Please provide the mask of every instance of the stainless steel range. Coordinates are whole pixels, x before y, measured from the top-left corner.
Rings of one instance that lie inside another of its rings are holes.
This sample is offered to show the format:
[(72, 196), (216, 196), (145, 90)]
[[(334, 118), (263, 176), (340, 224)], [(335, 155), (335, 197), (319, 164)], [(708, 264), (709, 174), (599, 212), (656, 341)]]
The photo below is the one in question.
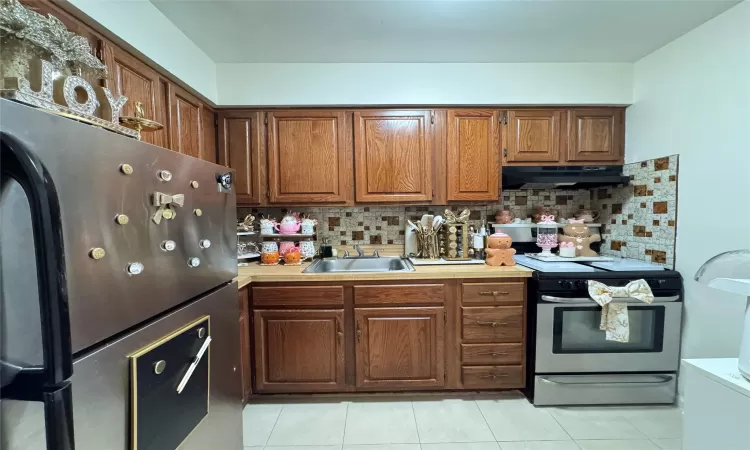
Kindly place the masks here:
[(0, 448), (12, 450), (135, 449), (238, 449), (242, 448), (240, 357), (236, 273), (235, 199), (229, 169), (5, 100), (0, 100), (2, 151), (0, 197), (0, 273), (2, 284), (0, 311)]
[[(536, 270), (529, 282), (529, 290), (527, 396), (537, 405), (622, 404), (671, 403), (675, 402), (679, 362), (683, 300), (682, 278), (679, 273), (659, 266), (621, 258), (610, 262), (575, 263), (571, 262), (542, 262), (518, 255), (516, 262)], [(626, 343), (606, 340), (604, 331), (599, 328), (602, 308), (588, 296), (587, 281), (594, 280), (612, 286), (623, 286), (636, 279), (645, 279), (654, 294), (654, 302), (646, 304), (632, 298), (616, 299), (629, 305), (630, 338)]]

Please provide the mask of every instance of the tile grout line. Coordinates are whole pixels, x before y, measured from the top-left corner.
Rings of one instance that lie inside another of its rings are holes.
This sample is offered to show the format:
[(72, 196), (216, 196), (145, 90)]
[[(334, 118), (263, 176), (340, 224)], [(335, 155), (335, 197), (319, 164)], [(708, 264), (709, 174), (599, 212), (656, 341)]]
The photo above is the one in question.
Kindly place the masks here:
[(418, 439), (418, 443), (420, 450), (422, 449), (422, 445), (421, 438), (419, 433), (418, 424), (416, 418), (416, 413), (414, 407), (414, 402), (412, 401), (411, 400), (410, 405), (412, 410), (413, 418), (415, 426), (415, 431), (416, 429)]
[(479, 411), (492, 436), (499, 448), (502, 450), (502, 448), (497, 438), (482, 411), (480, 406), (479, 405), (476, 400), (472, 400)]
[(568, 431), (557, 419), (554, 414), (553, 414), (546, 409), (542, 410), (551, 417), (558, 425), (569, 437), (576, 445), (580, 448), (580, 447), (576, 441)]
[(346, 408), (344, 426), (344, 432), (342, 437), (342, 441), (340, 447), (341, 450), (343, 450), (343, 448), (345, 444), (345, 438), (347, 425), (348, 419), (348, 409), (351, 403), (352, 402), (347, 402), (346, 404)]
[(269, 441), (282, 413), (284, 408), (284, 405), (282, 405), (280, 410), (275, 421), (270, 433), (269, 434), (263, 446), (264, 450), (267, 445)]

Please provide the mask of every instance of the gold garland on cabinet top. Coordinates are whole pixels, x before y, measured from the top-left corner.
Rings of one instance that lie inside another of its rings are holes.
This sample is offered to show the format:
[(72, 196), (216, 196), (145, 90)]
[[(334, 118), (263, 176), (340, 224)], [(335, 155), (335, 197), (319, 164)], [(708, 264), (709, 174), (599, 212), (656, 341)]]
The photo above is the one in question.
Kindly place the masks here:
[(134, 138), (139, 136), (138, 132), (120, 125), (120, 113), (127, 100), (125, 96), (116, 96), (107, 87), (93, 86), (81, 76), (83, 69), (97, 78), (105, 77), (107, 72), (105, 65), (94, 56), (87, 39), (69, 31), (61, 21), (52, 15), (44, 16), (22, 5), (16, 0), (0, 0), (0, 45), (2, 84), (0, 96), (107, 129)]

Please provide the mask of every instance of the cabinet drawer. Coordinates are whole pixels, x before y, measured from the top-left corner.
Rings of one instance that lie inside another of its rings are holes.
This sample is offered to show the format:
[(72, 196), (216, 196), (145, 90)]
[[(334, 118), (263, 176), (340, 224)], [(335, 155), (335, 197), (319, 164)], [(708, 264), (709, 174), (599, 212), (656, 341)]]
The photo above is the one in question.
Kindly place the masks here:
[(523, 364), (523, 344), (462, 344), (462, 360), (463, 364), (476, 365), (493, 364), (500, 365)]
[(524, 283), (520, 282), (514, 282), (510, 283), (462, 283), (462, 300), (464, 304), (480, 303), (483, 304), (521, 304), (524, 300)]
[(304, 307), (317, 306), (336, 306), (343, 305), (344, 301), (343, 290), (343, 286), (295, 286), (293, 287), (254, 287), (252, 291), (252, 296), (253, 307), (281, 306), (300, 306)]
[(471, 341), (480, 342), (502, 342), (521, 343), (523, 338), (523, 307), (462, 307), (463, 339), (467, 342)]
[(393, 304), (444, 304), (444, 286), (441, 284), (411, 284), (409, 285), (376, 285), (354, 286), (354, 301), (356, 305)]
[(462, 379), (464, 388), (484, 388), (488, 389), (495, 388), (520, 388), (524, 387), (523, 374), (523, 366), (520, 365), (516, 366), (466, 366), (462, 367)]

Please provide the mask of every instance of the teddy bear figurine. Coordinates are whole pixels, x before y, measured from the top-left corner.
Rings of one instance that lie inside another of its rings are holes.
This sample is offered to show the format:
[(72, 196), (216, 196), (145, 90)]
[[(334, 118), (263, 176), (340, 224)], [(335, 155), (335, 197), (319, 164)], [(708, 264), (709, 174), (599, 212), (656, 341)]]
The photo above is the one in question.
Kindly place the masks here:
[(509, 235), (502, 233), (494, 233), (488, 237), (488, 247), (486, 250), (486, 264), (492, 266), (499, 266), (503, 265), (508, 266), (516, 265), (513, 256), (516, 252), (516, 249), (511, 248), (512, 240)]
[(564, 234), (560, 234), (558, 237), (559, 242), (563, 242), (572, 243), (575, 247), (575, 252), (576, 256), (593, 257), (599, 256), (596, 252), (590, 249), (590, 244), (592, 243), (601, 241), (601, 237), (598, 233), (592, 235), (588, 227), (583, 220), (570, 219), (563, 229)]

